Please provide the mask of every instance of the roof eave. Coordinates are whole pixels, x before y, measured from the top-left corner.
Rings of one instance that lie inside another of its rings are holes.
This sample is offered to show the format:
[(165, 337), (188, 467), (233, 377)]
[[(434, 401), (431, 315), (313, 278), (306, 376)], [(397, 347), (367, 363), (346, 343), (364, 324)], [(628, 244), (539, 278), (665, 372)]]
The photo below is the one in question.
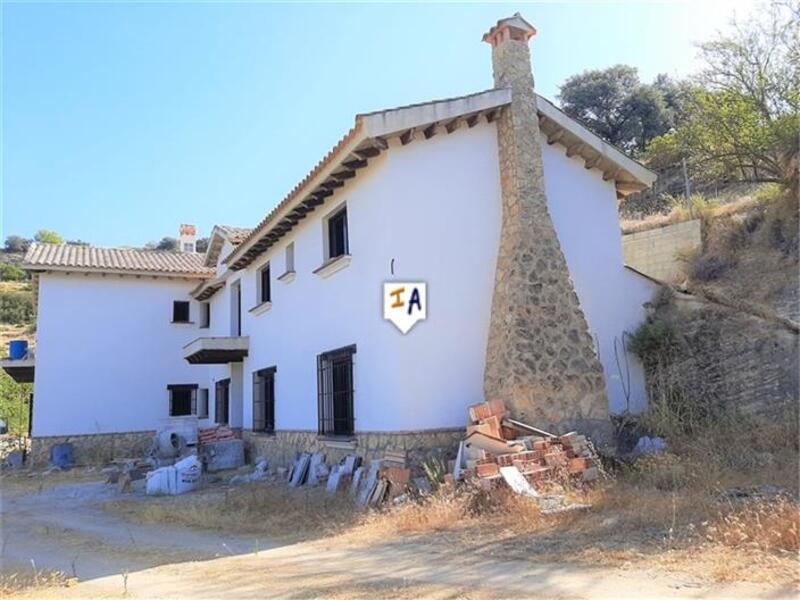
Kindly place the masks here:
[(213, 277), (213, 273), (184, 272), (174, 271), (161, 271), (126, 269), (118, 269), (76, 266), (29, 264), (22, 263), (20, 267), (32, 274), (40, 274), (49, 272), (66, 273), (73, 273), (109, 275), (131, 276), (161, 278), (198, 279), (207, 279)]

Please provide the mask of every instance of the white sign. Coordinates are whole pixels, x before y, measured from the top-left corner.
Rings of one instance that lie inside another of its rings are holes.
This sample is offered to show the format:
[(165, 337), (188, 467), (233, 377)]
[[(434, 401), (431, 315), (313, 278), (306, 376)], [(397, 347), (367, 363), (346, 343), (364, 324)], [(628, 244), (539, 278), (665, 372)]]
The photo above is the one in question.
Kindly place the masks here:
[(427, 303), (426, 284), (422, 282), (401, 282), (393, 281), (383, 283), (383, 294), (384, 306), (383, 313), (384, 319), (391, 321), (404, 335), (418, 322), (425, 319), (427, 314)]

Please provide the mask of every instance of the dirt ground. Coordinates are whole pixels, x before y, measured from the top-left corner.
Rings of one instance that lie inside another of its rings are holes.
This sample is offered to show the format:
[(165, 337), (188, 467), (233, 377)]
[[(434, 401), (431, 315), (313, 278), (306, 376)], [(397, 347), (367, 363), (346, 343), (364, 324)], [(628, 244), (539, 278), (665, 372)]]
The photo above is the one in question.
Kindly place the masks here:
[[(120, 498), (115, 489), (98, 481), (59, 481), (53, 485), (35, 485), (6, 479), (3, 483), (2, 512), (2, 570), (3, 574), (48, 570), (60, 571), (79, 582), (69, 587), (40, 587), (10, 593), (11, 598), (240, 598), (271, 597), (292, 598), (529, 598), (793, 598), (796, 590), (783, 583), (714, 583), (705, 578), (632, 564), (600, 567), (563, 557), (539, 555), (535, 561), (527, 559), (526, 545), (531, 541), (507, 539), (502, 544), (490, 536), (484, 539), (471, 530), (381, 537), (338, 535), (296, 542), (260, 536), (138, 522), (127, 519), (117, 511), (103, 510), (103, 504)], [(135, 494), (132, 501), (152, 502)]]

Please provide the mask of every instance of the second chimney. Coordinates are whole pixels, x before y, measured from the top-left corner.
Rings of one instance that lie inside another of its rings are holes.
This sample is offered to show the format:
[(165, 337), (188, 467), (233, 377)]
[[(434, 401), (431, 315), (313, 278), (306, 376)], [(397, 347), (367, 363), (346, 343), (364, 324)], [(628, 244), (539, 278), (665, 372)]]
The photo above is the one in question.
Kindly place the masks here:
[(196, 226), (189, 224), (181, 224), (179, 230), (179, 251), (192, 253), (196, 251)]

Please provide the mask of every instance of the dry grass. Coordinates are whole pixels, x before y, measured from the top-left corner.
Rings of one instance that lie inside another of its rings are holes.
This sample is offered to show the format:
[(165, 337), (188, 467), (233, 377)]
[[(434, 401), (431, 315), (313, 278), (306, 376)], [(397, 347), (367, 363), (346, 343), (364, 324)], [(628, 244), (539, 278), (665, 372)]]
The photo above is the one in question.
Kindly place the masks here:
[(101, 480), (105, 478), (98, 470), (90, 469), (75, 468), (70, 470), (47, 472), (33, 472), (32, 477), (30, 471), (26, 470), (13, 471), (9, 470), (0, 471), (0, 487), (3, 495), (14, 494), (26, 494), (34, 492), (40, 492), (56, 485), (77, 483)]
[(77, 578), (70, 577), (59, 571), (35, 569), (32, 565), (29, 570), (17, 572), (0, 572), (0, 597), (8, 596), (22, 592), (66, 587), (70, 587), (78, 583)]
[(176, 497), (170, 496), (149, 498), (145, 500), (127, 499), (106, 503), (103, 507), (136, 521), (148, 523), (164, 523), (246, 534), (264, 535), (282, 541), (293, 542), (333, 535), (362, 521), (366, 511), (358, 510), (347, 493), (327, 494), (324, 488), (288, 488), (284, 482), (250, 484), (224, 489), (212, 489)]
[(642, 219), (621, 219), (621, 229), (623, 234), (627, 234), (650, 230), (698, 218), (708, 219), (724, 217), (750, 211), (763, 205), (770, 200), (759, 196), (747, 196), (728, 203), (721, 203), (707, 200), (701, 197), (691, 197), (688, 203), (676, 203), (668, 213), (651, 215)]

